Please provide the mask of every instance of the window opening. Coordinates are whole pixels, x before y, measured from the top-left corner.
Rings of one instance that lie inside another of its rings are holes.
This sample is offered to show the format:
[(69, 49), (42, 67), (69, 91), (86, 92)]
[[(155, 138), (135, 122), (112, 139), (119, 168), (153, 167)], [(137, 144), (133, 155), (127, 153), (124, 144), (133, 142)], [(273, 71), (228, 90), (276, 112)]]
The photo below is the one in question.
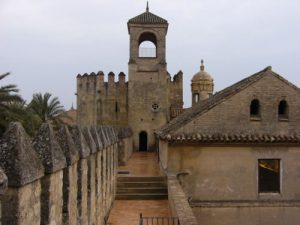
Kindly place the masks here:
[(253, 117), (257, 116), (256, 117), (260, 116), (260, 105), (259, 100), (255, 99), (253, 100), (252, 101), (250, 107), (250, 116), (255, 116)]
[(115, 111), (117, 114), (118, 110), (118, 102), (115, 102)]
[(194, 95), (194, 102), (197, 103), (199, 102), (199, 94), (197, 93), (195, 94)]
[(259, 159), (258, 162), (258, 177), (259, 181), (258, 188), (260, 193), (279, 193), (280, 191), (280, 160), (278, 159)]
[(286, 101), (285, 100), (281, 100), (283, 101), (280, 101), (278, 108), (278, 114), (279, 118), (288, 118), (288, 105)]
[(156, 58), (157, 56), (157, 50), (156, 48), (157, 44), (156, 37), (154, 34), (150, 33), (147, 32), (142, 34), (139, 39), (139, 57), (144, 58)]

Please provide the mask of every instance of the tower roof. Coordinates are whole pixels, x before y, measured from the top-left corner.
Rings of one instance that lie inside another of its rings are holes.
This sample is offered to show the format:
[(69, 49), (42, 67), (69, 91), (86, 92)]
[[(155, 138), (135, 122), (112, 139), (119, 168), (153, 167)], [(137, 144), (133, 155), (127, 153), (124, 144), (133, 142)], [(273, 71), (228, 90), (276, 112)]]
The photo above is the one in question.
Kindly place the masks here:
[(168, 21), (150, 12), (149, 13), (149, 9), (148, 2), (147, 3), (146, 12), (143, 13), (135, 17), (130, 19), (128, 22), (128, 24), (168, 24)]
[(199, 82), (206, 81), (213, 82), (213, 79), (210, 74), (207, 73), (204, 69), (204, 62), (202, 59), (201, 62), (200, 71), (193, 76), (192, 81), (193, 82)]

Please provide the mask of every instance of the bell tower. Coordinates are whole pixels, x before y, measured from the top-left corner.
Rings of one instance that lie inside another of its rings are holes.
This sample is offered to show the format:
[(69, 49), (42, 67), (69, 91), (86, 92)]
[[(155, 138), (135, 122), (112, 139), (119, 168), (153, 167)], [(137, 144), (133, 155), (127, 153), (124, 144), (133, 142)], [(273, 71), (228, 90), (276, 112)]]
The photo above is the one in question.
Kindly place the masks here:
[(132, 127), (134, 138), (134, 146), (136, 150), (147, 151), (155, 148), (155, 144), (154, 131), (168, 122), (170, 117), (170, 105), (168, 99), (168, 81), (169, 76), (167, 72), (166, 53), (166, 38), (168, 27), (168, 21), (150, 12), (149, 7), (147, 2), (146, 11), (143, 13), (129, 20), (127, 24), (130, 38), (130, 50), (128, 68), (129, 79), (128, 82), (128, 124)]

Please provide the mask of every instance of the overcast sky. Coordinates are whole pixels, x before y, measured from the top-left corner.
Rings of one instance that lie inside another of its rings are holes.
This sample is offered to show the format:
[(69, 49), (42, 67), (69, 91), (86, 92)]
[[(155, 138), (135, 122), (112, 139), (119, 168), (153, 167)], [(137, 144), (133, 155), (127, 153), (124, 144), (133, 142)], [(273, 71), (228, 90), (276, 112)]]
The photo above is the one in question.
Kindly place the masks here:
[[(76, 75), (103, 70), (106, 76), (110, 70), (117, 74), (122, 70), (128, 75), (129, 38), (127, 28), (127, 20), (145, 11), (146, 1), (142, 0), (0, 0), (0, 73), (11, 72), (11, 76), (2, 81), (0, 85), (11, 83), (17, 84), (21, 91), (22, 96), (29, 101), (33, 93), (46, 91), (58, 96), (64, 106), (69, 109), (72, 103), (76, 106)], [(180, 70), (184, 72), (184, 97), (185, 107), (190, 106), (190, 81), (193, 75), (199, 71), (200, 61), (204, 58), (206, 71), (214, 77), (216, 92), (270, 65), (277, 72), (296, 85), (300, 86), (300, 0), (149, 0), (151, 12), (168, 20), (169, 24), (167, 39), (167, 56), (168, 70), (172, 76)]]

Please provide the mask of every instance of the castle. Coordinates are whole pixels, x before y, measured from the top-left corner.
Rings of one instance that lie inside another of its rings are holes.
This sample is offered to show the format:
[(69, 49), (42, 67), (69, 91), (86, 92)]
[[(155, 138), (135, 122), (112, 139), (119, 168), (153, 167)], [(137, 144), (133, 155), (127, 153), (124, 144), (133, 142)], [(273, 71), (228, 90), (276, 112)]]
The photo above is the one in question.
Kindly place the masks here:
[[(127, 83), (124, 73), (120, 73), (117, 83), (112, 72), (108, 74), (108, 82), (104, 82), (104, 76), (102, 72), (81, 75), (77, 76), (77, 88), (78, 126), (69, 127), (63, 126), (59, 129), (53, 129), (52, 124), (43, 124), (33, 139), (29, 137), (20, 123), (11, 123), (0, 141), (0, 225), (37, 225), (66, 224), (79, 225), (106, 224), (115, 198), (119, 195), (117, 182), (120, 177), (118, 166), (126, 164), (133, 151), (148, 151), (155, 149), (158, 154), (152, 153), (163, 174), (160, 178), (166, 182), (168, 201), (172, 216), (182, 225), (195, 225), (199, 224), (216, 225), (297, 225), (300, 218), (300, 163), (300, 93), (299, 88), (272, 70), (270, 66), (214, 94), (213, 78), (206, 72), (202, 60), (199, 72), (194, 75), (191, 84), (192, 108), (183, 109), (182, 87), (182, 72), (178, 72), (172, 80), (168, 72), (165, 56), (166, 48), (167, 21), (151, 13), (147, 7), (146, 12), (127, 21), (130, 38), (129, 78)], [(147, 176), (135, 176), (123, 174), (127, 181), (132, 179), (134, 185), (140, 178), (145, 186), (151, 186)], [(155, 47), (145, 49), (144, 41)], [(142, 215), (139, 224), (143, 224)]]
[[(129, 75), (127, 83), (123, 73), (119, 73), (119, 81), (115, 82), (113, 73), (108, 74), (108, 84), (103, 81), (103, 73), (77, 76), (78, 123), (85, 126), (105, 124), (128, 125), (133, 131), (134, 150), (150, 150), (155, 148), (159, 156), (159, 162), (169, 179), (173, 174), (179, 179), (182, 187), (189, 200), (189, 204), (199, 223), (215, 225), (232, 224), (258, 224), (297, 224), (299, 219), (300, 190), (296, 187), (300, 185), (299, 172), (300, 142), (299, 130), (300, 120), (300, 93), (298, 88), (268, 67), (214, 94), (214, 79), (206, 72), (202, 61), (199, 72), (195, 74), (191, 82), (192, 108), (183, 109), (182, 86), (182, 71), (175, 75), (172, 81), (167, 69), (165, 49), (168, 21), (150, 13), (147, 6), (147, 11), (127, 21), (130, 38), (130, 54), (128, 70)], [(155, 47), (145, 52), (142, 46), (145, 41), (151, 42)], [(169, 192), (169, 199), (177, 198), (175, 192)]]
[[(115, 75), (112, 71), (108, 75), (108, 82), (104, 82), (104, 73), (101, 71), (97, 73), (85, 74), (77, 76), (77, 110), (78, 124), (86, 126), (95, 125), (129, 125), (133, 131), (134, 143), (134, 149), (144, 151), (155, 149), (154, 131), (166, 124), (172, 119), (179, 115), (183, 110), (183, 73), (180, 71), (172, 77), (170, 75), (167, 70), (166, 53), (166, 37), (168, 29), (168, 21), (151, 13), (147, 5), (147, 11), (129, 20), (127, 24), (130, 37), (130, 43), (128, 69), (128, 83), (123, 72), (118, 74), (118, 81), (115, 81)], [(210, 96), (213, 92), (213, 80), (204, 70), (203, 62), (202, 61), (201, 71), (195, 75), (192, 81), (192, 88), (193, 104)], [(144, 48), (144, 43), (152, 43), (153, 48)]]

